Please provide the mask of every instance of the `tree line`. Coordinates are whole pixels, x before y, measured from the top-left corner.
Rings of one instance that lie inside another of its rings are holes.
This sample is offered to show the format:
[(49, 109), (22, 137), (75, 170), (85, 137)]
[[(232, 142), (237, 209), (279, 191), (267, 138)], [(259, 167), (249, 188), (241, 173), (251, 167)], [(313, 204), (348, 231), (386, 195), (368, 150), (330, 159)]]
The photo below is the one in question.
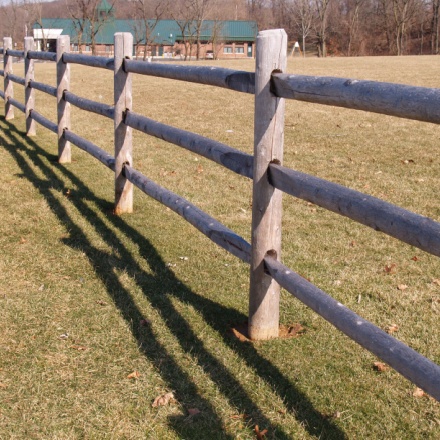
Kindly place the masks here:
[[(134, 33), (135, 38), (148, 44), (155, 25), (159, 19), (172, 19), (184, 27), (193, 22), (193, 29), (202, 29), (203, 20), (256, 20), (259, 30), (284, 27), (292, 44), (297, 41), (304, 54), (315, 54), (322, 57), (329, 56), (395, 55), (418, 54), (439, 54), (439, 22), (440, 0), (106, 0), (116, 18), (132, 19), (142, 24)], [(94, 24), (93, 29), (98, 30), (108, 17), (98, 15), (96, 11), (102, 0), (5, 0), (0, 8), (0, 35), (12, 37), (14, 41), (22, 41), (24, 36), (32, 34), (32, 24), (41, 22), (42, 18), (70, 18), (76, 23), (78, 36), (85, 32), (80, 27), (86, 22)], [(197, 47), (201, 44), (196, 33), (194, 40)]]

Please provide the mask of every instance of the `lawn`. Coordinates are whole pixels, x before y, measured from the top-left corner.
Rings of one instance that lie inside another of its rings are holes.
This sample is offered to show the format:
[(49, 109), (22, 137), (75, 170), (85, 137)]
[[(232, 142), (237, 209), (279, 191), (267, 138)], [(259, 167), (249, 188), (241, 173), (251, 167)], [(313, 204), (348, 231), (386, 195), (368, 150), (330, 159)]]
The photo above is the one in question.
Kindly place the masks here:
[[(247, 321), (248, 267), (205, 238), (173, 212), (135, 190), (134, 214), (113, 216), (113, 173), (74, 146), (72, 164), (57, 164), (56, 136), (40, 126), (36, 137), (26, 139), (24, 117), (17, 109), (15, 119), (6, 122), (0, 109), (0, 323), (0, 439), (255, 439), (257, 424), (267, 439), (435, 439), (440, 437), (440, 405), (432, 397), (417, 395), (416, 387), (390, 368), (378, 372), (373, 363), (379, 361), (285, 292), (281, 294), (281, 323), (302, 325), (303, 332), (296, 338), (250, 343), (234, 338), (230, 327)], [(432, 360), (440, 364), (440, 266), (438, 258), (303, 201), (284, 196), (283, 262), (344, 304)], [(439, 126), (350, 110), (290, 101), (286, 104), (285, 165), (362, 191), (439, 221)], [(201, 85), (134, 76), (133, 110), (148, 117), (219, 140), (250, 154), (253, 150), (253, 96)], [(251, 182), (189, 152), (141, 134), (134, 133), (134, 166), (152, 179), (183, 196), (250, 241)], [(288, 72), (385, 81), (440, 88), (440, 57), (421, 57), (289, 59)], [(72, 65), (72, 92), (112, 105), (112, 73)], [(113, 122), (72, 108), (72, 130), (112, 153)], [(37, 92), (37, 111), (56, 121), (55, 99)], [(55, 85), (55, 65), (36, 63), (36, 80)], [(207, 63), (252, 71), (253, 60)], [(152, 406), (155, 398), (172, 391), (174, 397), (164, 406)], [(15, 85), (15, 97), (23, 102), (21, 86)], [(15, 64), (14, 73), (22, 75), (23, 64)]]

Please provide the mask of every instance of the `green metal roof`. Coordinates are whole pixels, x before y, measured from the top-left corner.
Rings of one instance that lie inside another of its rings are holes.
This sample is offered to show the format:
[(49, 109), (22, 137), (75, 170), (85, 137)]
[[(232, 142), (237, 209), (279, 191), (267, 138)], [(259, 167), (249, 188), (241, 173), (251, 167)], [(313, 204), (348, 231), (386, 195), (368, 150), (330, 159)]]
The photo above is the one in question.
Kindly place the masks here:
[[(207, 20), (203, 22), (200, 39), (203, 41), (210, 41), (215, 33), (217, 41), (236, 42), (255, 41), (257, 30), (257, 26), (255, 22), (251, 21), (215, 21)], [(113, 44), (114, 40), (114, 34), (117, 32), (128, 32), (132, 33), (135, 43), (144, 44), (145, 28), (145, 24), (140, 20), (124, 20), (110, 19), (103, 24), (96, 35), (95, 40), (97, 44)], [(148, 22), (150, 28), (154, 28), (151, 34), (151, 40), (154, 44), (163, 45), (172, 45), (177, 41), (183, 40), (182, 32), (178, 24), (175, 20), (159, 20), (154, 27), (155, 21), (151, 20)], [(77, 33), (73, 19), (41, 19), (43, 29), (63, 29), (62, 35), (69, 35), (72, 43), (77, 43)], [(91, 43), (90, 32), (91, 25), (87, 21), (84, 26), (84, 34), (81, 39), (84, 44)], [(185, 29), (184, 35), (188, 38), (194, 34), (195, 26), (192, 22)], [(40, 25), (36, 23), (32, 28), (39, 29)]]

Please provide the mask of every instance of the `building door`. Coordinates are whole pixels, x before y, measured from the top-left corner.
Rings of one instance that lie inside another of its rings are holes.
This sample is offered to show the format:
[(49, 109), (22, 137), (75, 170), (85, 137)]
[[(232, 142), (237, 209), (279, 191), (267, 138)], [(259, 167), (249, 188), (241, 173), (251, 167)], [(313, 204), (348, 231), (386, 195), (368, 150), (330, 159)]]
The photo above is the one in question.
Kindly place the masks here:
[(248, 57), (252, 57), (252, 44), (248, 44), (247, 49), (247, 55)]

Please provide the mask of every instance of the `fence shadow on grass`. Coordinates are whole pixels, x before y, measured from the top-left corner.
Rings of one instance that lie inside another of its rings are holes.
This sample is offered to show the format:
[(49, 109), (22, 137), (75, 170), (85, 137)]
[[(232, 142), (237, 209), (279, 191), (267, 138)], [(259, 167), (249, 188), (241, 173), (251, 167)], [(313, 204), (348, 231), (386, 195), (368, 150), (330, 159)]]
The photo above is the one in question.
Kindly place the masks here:
[[(278, 439), (290, 439), (283, 426), (271, 422), (228, 369), (204, 348), (203, 341), (196, 335), (187, 321), (173, 305), (172, 297), (191, 305), (202, 315), (205, 321), (223, 337), (223, 343), (236, 353), (246, 365), (255, 371), (285, 403), (286, 411), (292, 412), (310, 435), (322, 438), (344, 439), (346, 435), (330, 420), (316, 410), (308, 398), (268, 360), (263, 358), (251, 344), (242, 344), (231, 338), (227, 330), (226, 322), (242, 322), (247, 319), (243, 314), (234, 309), (223, 306), (192, 291), (169, 270), (156, 250), (145, 236), (129, 225), (120, 217), (109, 215), (107, 220), (129, 239), (136, 243), (153, 274), (145, 272), (120, 239), (96, 214), (85, 201), (91, 201), (103, 211), (110, 212), (113, 205), (97, 196), (74, 174), (64, 165), (58, 164), (55, 156), (50, 154), (31, 139), (25, 137), (10, 122), (2, 120), (4, 146), (15, 160), (22, 171), (22, 177), (28, 179), (45, 199), (52, 212), (70, 231), (70, 238), (65, 239), (65, 244), (85, 253), (96, 274), (105, 286), (109, 295), (130, 327), (144, 356), (155, 366), (170, 389), (174, 390), (179, 400), (202, 410), (202, 416), (188, 424), (186, 415), (169, 418), (169, 426), (185, 438), (200, 438), (200, 432), (209, 432), (210, 438), (233, 438), (225, 430), (221, 419), (212, 403), (198, 393), (195, 383), (154, 335), (148, 321), (140, 322), (145, 318), (114, 272), (114, 268), (122, 270), (134, 278), (151, 305), (162, 317), (182, 348), (215, 384), (223, 395), (240, 413), (250, 415), (254, 423), (269, 430), (270, 435)], [(66, 209), (51, 191), (65, 189), (65, 181), (56, 174), (55, 169), (78, 188), (76, 195), (68, 200), (109, 246), (119, 252), (119, 259), (93, 246), (82, 229), (68, 213)], [(28, 160), (44, 175), (45, 179), (38, 178)]]

